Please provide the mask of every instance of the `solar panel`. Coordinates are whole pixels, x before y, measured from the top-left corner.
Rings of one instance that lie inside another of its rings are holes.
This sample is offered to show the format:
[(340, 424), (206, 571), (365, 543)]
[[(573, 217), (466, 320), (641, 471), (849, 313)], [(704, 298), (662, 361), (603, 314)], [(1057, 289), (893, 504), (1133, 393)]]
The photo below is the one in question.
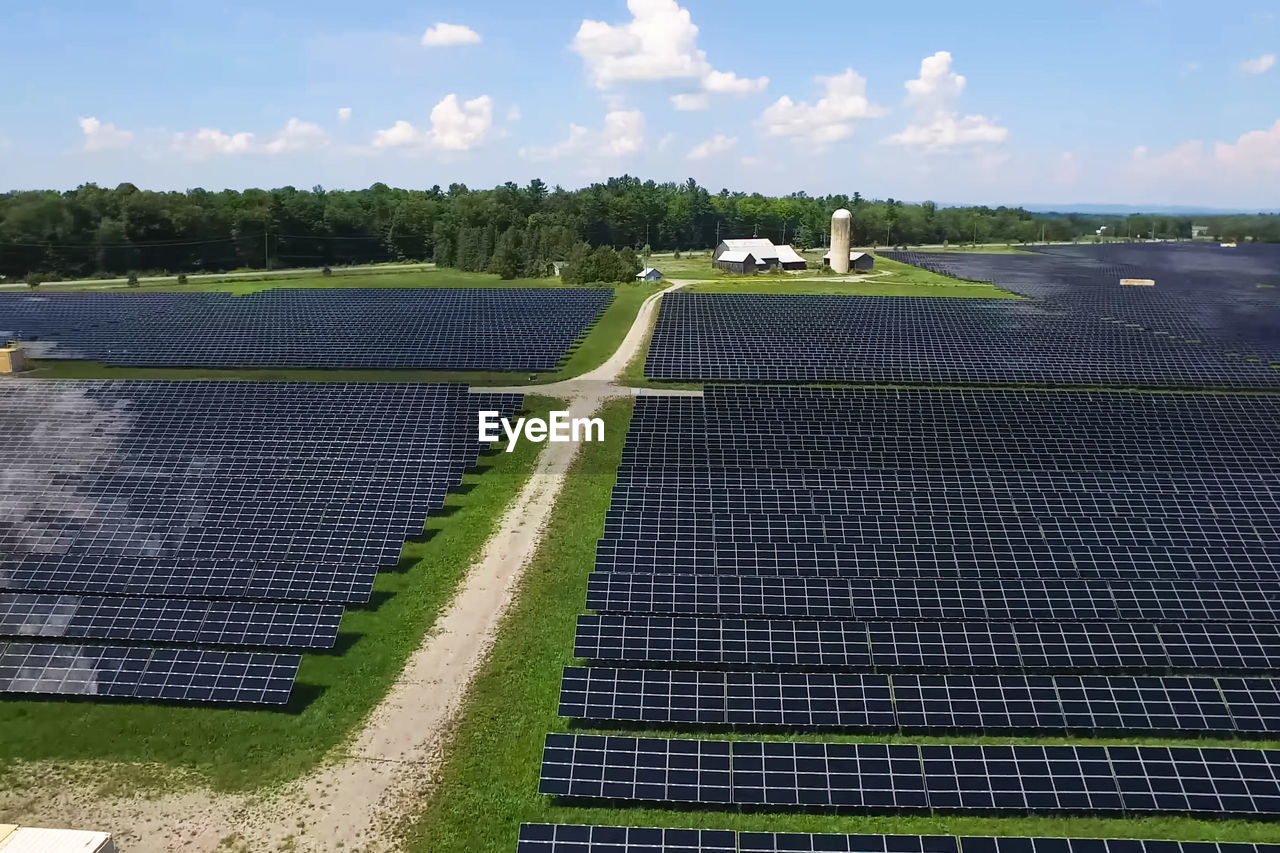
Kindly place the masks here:
[(7, 646), (15, 674), (4, 692), (44, 692), (137, 699), (284, 703), (289, 695), (298, 658), (225, 651), (226, 647), (321, 649), (335, 647), (343, 604), (369, 601), (379, 568), (398, 564), (405, 539), (417, 535), (484, 450), (475, 433), (476, 412), (485, 407), (510, 416), (523, 404), (520, 395), (471, 394), (465, 386), (422, 383), (303, 383), (123, 381), (55, 381), (12, 379), (0, 385), (0, 466), (12, 475), (0, 499), (0, 636), (25, 641)]
[(281, 647), (333, 648), (344, 608), (338, 606), (291, 603), (46, 595), (0, 593), (0, 636), (55, 638), (69, 640), (124, 640), (150, 642)]
[(558, 796), (615, 800), (788, 807), (1031, 811), (1150, 812), (1268, 815), (1280, 813), (1280, 757), (1265, 750), (1098, 746), (974, 746), (758, 741), (705, 741), (553, 734), (546, 739), (539, 791)]
[(1083, 838), (874, 835), (848, 835), (781, 832), (737, 832), (729, 830), (662, 829), (633, 827), (527, 824), (520, 827), (518, 853), (693, 853), (701, 850), (710, 853), (1278, 853), (1280, 845), (1229, 842)]
[(143, 646), (94, 646), (70, 644), (12, 642), (0, 645), (0, 694), (48, 694), (106, 698), (197, 702), (287, 704), (301, 659), (296, 655), (181, 648), (158, 648)]
[(397, 288), (321, 289), (281, 288), (239, 296), (213, 292), (150, 294), (96, 293), (0, 294), (0, 328), (12, 338), (30, 341), (27, 348), (38, 358), (90, 359), (112, 365), (155, 366), (355, 368), (407, 368), (461, 370), (553, 370), (611, 302), (614, 291), (602, 288)]

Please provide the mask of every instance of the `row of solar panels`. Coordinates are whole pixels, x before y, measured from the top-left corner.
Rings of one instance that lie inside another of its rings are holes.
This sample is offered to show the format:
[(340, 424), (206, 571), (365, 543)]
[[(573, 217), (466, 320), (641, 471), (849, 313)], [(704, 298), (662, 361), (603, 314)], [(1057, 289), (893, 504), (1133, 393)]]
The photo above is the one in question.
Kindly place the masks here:
[(879, 810), (996, 810), (1107, 813), (1194, 813), (1259, 816), (1280, 814), (1280, 751), (1224, 748), (1098, 746), (978, 746), (698, 740), (548, 734), (541, 769), (539, 792), (573, 799), (696, 804), (715, 807), (739, 806)]
[(1280, 579), (1262, 582), (1151, 581), (1084, 579), (1041, 580), (1022, 578), (980, 580), (900, 578), (857, 578), (631, 574), (596, 571), (589, 579), (587, 608), (600, 613), (715, 616), (726, 615), (863, 620), (904, 620), (935, 619), (981, 621), (1147, 621), (1280, 622)]
[(238, 297), (217, 293), (130, 294), (63, 293), (35, 296), (0, 293), (0, 336), (29, 341), (35, 357), (89, 359), (115, 365), (142, 366), (389, 368), (504, 370), (552, 370), (609, 305), (614, 291), (606, 289), (425, 288), (273, 289)]
[(1280, 387), (1280, 375), (1267, 363), (1237, 358), (1202, 343), (1111, 322), (1075, 310), (1010, 299), (676, 293), (665, 295), (644, 370), (649, 378), (664, 380), (942, 384), (1023, 384), (1091, 386), (1260, 389)]
[(1199, 841), (1039, 837), (921, 836), (849, 835), (782, 832), (740, 832), (729, 830), (567, 825), (525, 824), (519, 830), (518, 853), (733, 853), (1280, 853), (1280, 845)]
[(369, 601), (379, 567), (397, 564), (405, 538), (421, 533), (425, 521), (477, 461), (476, 411), (489, 408), (510, 416), (523, 403), (519, 395), (471, 395), (463, 385), (371, 384), (11, 380), (0, 385), (0, 430), (7, 436), (0, 463), (11, 474), (0, 502), (0, 637), (11, 637), (0, 666), (0, 693), (38, 693), (177, 701), (287, 703), (300, 659), (278, 650), (335, 648), (344, 604)]
[(609, 725), (777, 727), (792, 729), (852, 729), (1041, 730), (1090, 732), (1132, 730), (1186, 734), (1203, 733), (1269, 735), (1280, 733), (1280, 681), (1268, 678), (1226, 678), (1163, 676), (968, 675), (964, 674), (894, 675), (809, 672), (725, 671), (568, 667), (562, 678), (559, 712), (563, 717)]

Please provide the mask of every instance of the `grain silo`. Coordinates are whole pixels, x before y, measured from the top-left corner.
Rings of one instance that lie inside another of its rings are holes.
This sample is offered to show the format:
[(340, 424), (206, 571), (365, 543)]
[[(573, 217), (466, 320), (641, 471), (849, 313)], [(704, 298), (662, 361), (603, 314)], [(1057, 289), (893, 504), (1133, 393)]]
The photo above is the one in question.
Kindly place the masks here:
[(841, 208), (833, 213), (831, 223), (831, 240), (830, 247), (831, 267), (836, 273), (845, 274), (849, 273), (849, 259), (851, 244), (851, 221), (852, 215), (849, 210)]

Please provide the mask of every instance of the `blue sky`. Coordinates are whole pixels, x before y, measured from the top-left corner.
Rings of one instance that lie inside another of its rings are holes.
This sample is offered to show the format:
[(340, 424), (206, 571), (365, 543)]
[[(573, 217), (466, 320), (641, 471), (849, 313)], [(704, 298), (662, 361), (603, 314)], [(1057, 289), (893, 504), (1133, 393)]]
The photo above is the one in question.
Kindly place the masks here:
[(1065, 3), (805, 0), (784, 4), (754, 0), (567, 0), (424, 3), (229, 0), (217, 5), (149, 0), (7, 4), (0, 14), (8, 76), (0, 97), (0, 189), (132, 183), (148, 188), (282, 186), (362, 187), (376, 181), (415, 188), (460, 181), (477, 187), (538, 176), (571, 187), (621, 172), (761, 192), (840, 192), (946, 202), (1178, 204), (1273, 209), (1280, 192), (1280, 8), (1274, 0), (1138, 0)]

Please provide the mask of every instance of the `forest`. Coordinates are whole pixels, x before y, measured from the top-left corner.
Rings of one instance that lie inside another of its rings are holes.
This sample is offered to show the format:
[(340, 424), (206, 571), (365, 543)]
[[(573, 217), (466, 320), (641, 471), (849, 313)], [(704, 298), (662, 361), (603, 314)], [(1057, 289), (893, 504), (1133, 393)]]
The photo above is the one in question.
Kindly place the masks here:
[(551, 261), (591, 259), (593, 274), (625, 276), (639, 252), (708, 249), (723, 238), (758, 236), (808, 249), (825, 243), (831, 211), (844, 206), (853, 212), (853, 240), (859, 246), (1092, 240), (1105, 225), (1104, 235), (1190, 238), (1193, 224), (1208, 224), (1211, 238), (1280, 242), (1280, 215), (1185, 217), (1033, 213), (1019, 208), (953, 207), (840, 194), (815, 197), (800, 193), (777, 197), (722, 190), (715, 194), (693, 181), (660, 183), (623, 175), (576, 190), (552, 187), (537, 179), (522, 187), (510, 182), (492, 189), (473, 190), (461, 184), (423, 190), (395, 189), (379, 183), (362, 190), (295, 189), (152, 192), (125, 183), (112, 189), (87, 184), (70, 191), (23, 191), (0, 194), (0, 276), (46, 280), (139, 273), (179, 273), (433, 260), (443, 266), (496, 273), (506, 278), (547, 275)]

